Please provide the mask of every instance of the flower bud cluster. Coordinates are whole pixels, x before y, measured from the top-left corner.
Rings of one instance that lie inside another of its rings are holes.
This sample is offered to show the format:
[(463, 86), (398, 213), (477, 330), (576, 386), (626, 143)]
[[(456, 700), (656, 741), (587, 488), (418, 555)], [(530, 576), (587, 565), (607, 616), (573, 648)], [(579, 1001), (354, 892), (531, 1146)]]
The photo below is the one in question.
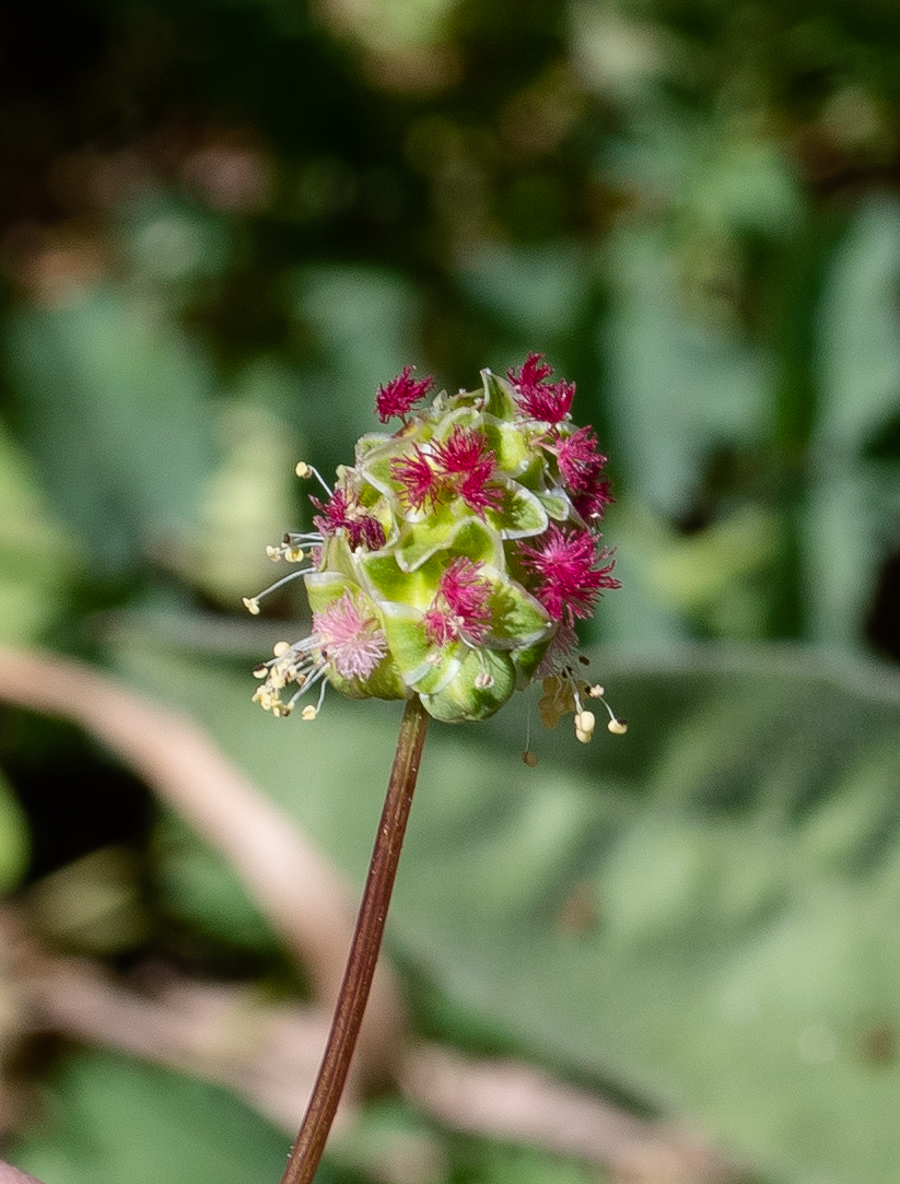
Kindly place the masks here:
[[(431, 716), (447, 722), (485, 719), (537, 677), (552, 675), (569, 689), (579, 740), (590, 740), (595, 716), (584, 708), (567, 656), (575, 644), (574, 620), (590, 615), (602, 590), (618, 587), (612, 555), (601, 545), (598, 527), (611, 495), (593, 430), (570, 423), (573, 384), (551, 381), (552, 369), (533, 353), (519, 370), (501, 378), (485, 369), (479, 391), (437, 395), (431, 404), (415, 410), (432, 388), (432, 379), (414, 381), (410, 367), (378, 391), (375, 409), (382, 422), (400, 419), (396, 433), (367, 433), (357, 442), (353, 466), (340, 467), (332, 490), (308, 464), (297, 465), (298, 476), (317, 478), (325, 495), (312, 497), (315, 532), (289, 535), (267, 551), (272, 559), (302, 565), (271, 588), (302, 576), (313, 615), (311, 636), (293, 644), (279, 643), (273, 658), (254, 672), (263, 680), (254, 697), (265, 709), (284, 716), (303, 693), (320, 685), (318, 705), (304, 708), (305, 719), (317, 715), (326, 682), (350, 697), (396, 699), (418, 695)], [(250, 612), (259, 612), (258, 597), (244, 600)]]

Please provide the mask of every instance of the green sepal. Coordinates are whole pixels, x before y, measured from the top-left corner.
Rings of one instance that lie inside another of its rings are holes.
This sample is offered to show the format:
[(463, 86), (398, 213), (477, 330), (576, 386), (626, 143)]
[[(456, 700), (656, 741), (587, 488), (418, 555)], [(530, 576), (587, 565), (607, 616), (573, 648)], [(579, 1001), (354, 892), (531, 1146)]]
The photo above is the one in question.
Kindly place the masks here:
[(490, 610), (492, 621), (488, 644), (493, 647), (512, 650), (530, 646), (547, 639), (555, 633), (556, 624), (541, 603), (521, 586), (498, 571), (485, 567), (480, 574), (491, 582)]
[(408, 520), (401, 525), (400, 538), (395, 550), (398, 564), (402, 571), (413, 572), (438, 552), (444, 551), (453, 556), (462, 555), (476, 562), (486, 562), (499, 567), (503, 562), (502, 542), (497, 532), (466, 510), (463, 517), (454, 512), (454, 503), (448, 505), (439, 505), (415, 521)]
[[(457, 672), (468, 649), (461, 643), (454, 643), (439, 650), (428, 642), (422, 623), (422, 613), (401, 604), (391, 603), (383, 606), (384, 627), (391, 653), (407, 686), (419, 693), (435, 693), (444, 688)], [(437, 663), (431, 659), (440, 659)]]
[[(487, 442), (494, 454), (498, 468), (509, 476), (517, 478), (534, 465), (534, 451), (530, 441), (531, 433), (518, 423), (511, 423), (498, 420), (491, 416), (484, 416), (482, 426)], [(539, 456), (536, 471), (543, 472), (543, 464)]]
[(411, 572), (406, 572), (399, 567), (393, 550), (382, 551), (357, 555), (357, 572), (366, 591), (377, 601), (392, 601), (406, 604), (424, 611), (430, 606), (435, 594), (439, 578), (445, 566), (437, 557), (433, 557)]
[(470, 403), (464, 402), (451, 408), (440, 420), (435, 426), (431, 438), (441, 444), (452, 434), (454, 428), (459, 427), (471, 430), (480, 430), (482, 426), (482, 415), (481, 410)]
[(572, 513), (572, 506), (564, 490), (558, 493), (552, 492), (537, 492), (535, 495), (540, 502), (549, 517), (560, 522), (568, 521)]
[[(401, 486), (391, 473), (391, 465), (393, 461), (409, 454), (410, 450), (403, 439), (373, 433), (359, 441), (357, 446), (358, 466), (360, 474), (370, 485), (389, 498), (395, 498)], [(365, 447), (359, 451), (365, 441)]]
[(545, 638), (532, 645), (523, 647), (515, 650), (510, 655), (516, 670), (516, 685), (518, 690), (525, 690), (532, 682), (539, 666), (546, 654), (556, 632), (555, 628)]
[(503, 499), (500, 509), (487, 511), (491, 521), (501, 533), (503, 539), (515, 539), (535, 536), (543, 533), (548, 527), (548, 516), (540, 500), (532, 493), (514, 482), (503, 485)]
[[(509, 655), (485, 649), (468, 650), (454, 675), (440, 691), (431, 694), (421, 693), (422, 703), (431, 716), (446, 723), (472, 722), (489, 718), (508, 701), (516, 687), (515, 668)], [(485, 672), (493, 678), (493, 685), (486, 687), (475, 686), (476, 679)]]
[[(330, 575), (342, 577), (356, 586), (357, 580), (355, 560), (344, 531), (340, 530), (326, 539), (323, 545), (321, 559), (318, 572), (313, 574)], [(308, 587), (308, 582), (311, 577), (304, 577)]]
[(513, 420), (517, 409), (510, 389), (506, 381), (493, 374), (488, 368), (480, 371), (482, 379), (484, 392), (484, 412), (501, 420)]

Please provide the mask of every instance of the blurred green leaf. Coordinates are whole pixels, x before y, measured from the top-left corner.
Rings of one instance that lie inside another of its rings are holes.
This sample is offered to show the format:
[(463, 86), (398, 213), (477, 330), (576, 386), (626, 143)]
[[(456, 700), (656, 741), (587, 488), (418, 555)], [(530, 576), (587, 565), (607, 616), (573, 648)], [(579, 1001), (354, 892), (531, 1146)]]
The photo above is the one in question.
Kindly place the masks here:
[(3, 342), (7, 365), (23, 398), (27, 439), (58, 512), (71, 523), (88, 546), (95, 562), (108, 571), (118, 571), (150, 550), (162, 557), (166, 548), (176, 544), (194, 515), (199, 492), (213, 460), (212, 427), (207, 405), (211, 379), (203, 360), (152, 301), (111, 285), (74, 294), (58, 306), (41, 308), (22, 305), (6, 322)]
[[(447, 990), (556, 1064), (611, 1079), (714, 1135), (736, 1157), (791, 1180), (890, 1184), (900, 1155), (900, 1129), (893, 1120), (900, 1077), (900, 944), (895, 921), (900, 900), (900, 803), (897, 786), (900, 685), (878, 667), (830, 665), (810, 652), (755, 653), (729, 658), (713, 650), (678, 653), (665, 663), (595, 660), (630, 728), (627, 738), (599, 737), (588, 749), (576, 744), (567, 729), (532, 740), (543, 759), (535, 772), (520, 763), (522, 715), (507, 711), (485, 727), (432, 729), (395, 900), (392, 937)], [(376, 824), (399, 716), (396, 706), (346, 704), (333, 695), (314, 727), (255, 718), (243, 684), (134, 649), (127, 658), (140, 678), (198, 711), (224, 744), (361, 881)]]
[(214, 935), (229, 948), (239, 947), (256, 952), (270, 952), (277, 947), (272, 931), (223, 857), (209, 848), (177, 818), (165, 815), (157, 824), (154, 840), (154, 851), (159, 901), (167, 914), (186, 921), (208, 934)]
[(4, 508), (0, 520), (0, 641), (23, 644), (37, 639), (63, 606), (67, 585), (78, 569), (76, 542), (52, 516), (29, 459), (0, 424), (0, 504)]
[(894, 199), (872, 197), (861, 205), (833, 255), (818, 321), (820, 337), (818, 359), (821, 404), (812, 438), (808, 495), (804, 508), (804, 549), (808, 569), (807, 590), (811, 623), (810, 635), (817, 641), (849, 647), (857, 644), (878, 566), (883, 557), (884, 539), (894, 533), (900, 506), (900, 486), (896, 476), (865, 464), (866, 443), (898, 414), (900, 398), (900, 204)]
[(20, 1143), (12, 1157), (18, 1166), (53, 1184), (216, 1184), (245, 1184), (251, 1180), (277, 1180), (284, 1164), (289, 1140), (221, 1089), (127, 1059), (103, 1053), (89, 1053), (69, 1060), (50, 1085), (49, 1130)]
[(613, 238), (607, 263), (615, 295), (607, 322), (600, 329), (609, 357), (608, 395), (616, 436), (616, 463), (627, 477), (629, 488), (651, 504), (677, 515), (688, 507), (705, 450), (726, 441), (739, 444), (754, 442), (765, 422), (767, 391), (766, 354), (733, 328), (703, 325), (683, 309), (676, 265), (662, 228), (623, 231)]

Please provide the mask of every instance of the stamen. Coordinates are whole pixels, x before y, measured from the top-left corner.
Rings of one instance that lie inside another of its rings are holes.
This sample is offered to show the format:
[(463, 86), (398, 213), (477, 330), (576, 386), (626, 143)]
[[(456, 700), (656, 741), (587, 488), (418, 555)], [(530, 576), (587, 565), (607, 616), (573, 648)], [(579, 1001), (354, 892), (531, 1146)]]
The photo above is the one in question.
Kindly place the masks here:
[(627, 721), (617, 717), (609, 704), (604, 697), (604, 688), (598, 684), (588, 688), (588, 693), (592, 699), (601, 701), (609, 716), (609, 721), (606, 728), (613, 734), (620, 735), (627, 733)]
[(315, 707), (308, 705), (304, 710), (302, 717), (307, 720), (316, 718), (321, 710), (328, 684), (322, 679), (318, 699)]
[(263, 590), (253, 598), (242, 597), (243, 604), (252, 615), (258, 615), (260, 611), (259, 601), (293, 580), (313, 572), (315, 568), (309, 567), (291, 572)]
[(303, 461), (299, 461), (295, 467), (295, 472), (298, 477), (302, 479), (307, 479), (313, 476), (318, 480), (323, 487), (329, 498), (333, 496), (333, 491), (324, 480), (316, 468)]
[(593, 712), (585, 710), (580, 710), (576, 713), (574, 721), (576, 738), (583, 743), (587, 743), (592, 740), (596, 722), (596, 718)]

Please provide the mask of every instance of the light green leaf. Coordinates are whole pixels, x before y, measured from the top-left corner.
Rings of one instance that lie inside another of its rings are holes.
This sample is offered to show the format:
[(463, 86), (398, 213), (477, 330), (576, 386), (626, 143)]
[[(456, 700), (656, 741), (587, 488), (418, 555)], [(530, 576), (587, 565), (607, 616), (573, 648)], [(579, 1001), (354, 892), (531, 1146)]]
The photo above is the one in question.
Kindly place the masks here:
[[(893, 1184), (900, 1152), (900, 1128), (895, 1121), (900, 1065), (894, 1053), (900, 1022), (896, 985), (900, 978), (900, 799), (897, 792), (900, 685), (878, 668), (831, 666), (811, 652), (726, 654), (711, 648), (651, 663), (596, 657), (590, 677), (602, 679), (631, 728), (624, 739), (599, 733), (590, 747), (577, 744), (566, 727), (531, 739), (542, 760), (533, 772), (520, 763), (525, 721), (510, 705), (490, 725), (431, 730), (392, 913), (391, 932), (410, 958), (455, 998), (555, 1065), (611, 1079), (714, 1138), (739, 1159), (797, 1184)], [(129, 659), (155, 687), (201, 711), (220, 739), (361, 882), (391, 758), (400, 710), (329, 702), (313, 730), (256, 720), (246, 704), (245, 684), (199, 674), (195, 666), (133, 649)], [(298, 744), (302, 744), (303, 793), (296, 793)]]

